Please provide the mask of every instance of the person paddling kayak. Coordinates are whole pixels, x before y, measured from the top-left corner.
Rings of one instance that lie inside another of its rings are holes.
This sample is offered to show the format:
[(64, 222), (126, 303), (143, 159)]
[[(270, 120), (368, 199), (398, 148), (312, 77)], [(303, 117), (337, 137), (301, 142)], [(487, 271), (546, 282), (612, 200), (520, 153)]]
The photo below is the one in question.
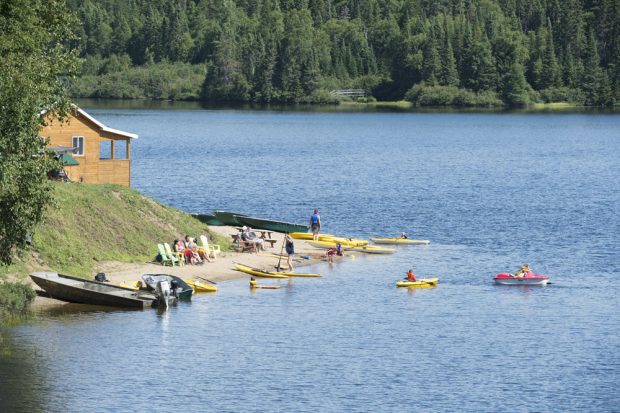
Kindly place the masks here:
[(257, 286), (257, 282), (254, 277), (251, 277), (250, 281), (249, 282), (250, 288), (256, 288)]
[(415, 282), (417, 281), (416, 277), (412, 270), (413, 269), (409, 269), (409, 270), (406, 275), (406, 280), (410, 281)]

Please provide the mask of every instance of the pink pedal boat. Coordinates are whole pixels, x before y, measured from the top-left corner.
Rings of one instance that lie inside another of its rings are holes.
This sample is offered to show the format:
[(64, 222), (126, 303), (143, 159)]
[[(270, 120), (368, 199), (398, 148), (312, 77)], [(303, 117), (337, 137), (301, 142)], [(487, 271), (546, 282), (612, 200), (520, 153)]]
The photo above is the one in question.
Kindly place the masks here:
[(514, 275), (507, 273), (501, 273), (497, 275), (494, 279), (496, 284), (507, 285), (538, 285), (545, 286), (549, 281), (549, 277), (542, 275), (537, 275), (531, 272), (529, 272), (520, 277), (515, 277)]

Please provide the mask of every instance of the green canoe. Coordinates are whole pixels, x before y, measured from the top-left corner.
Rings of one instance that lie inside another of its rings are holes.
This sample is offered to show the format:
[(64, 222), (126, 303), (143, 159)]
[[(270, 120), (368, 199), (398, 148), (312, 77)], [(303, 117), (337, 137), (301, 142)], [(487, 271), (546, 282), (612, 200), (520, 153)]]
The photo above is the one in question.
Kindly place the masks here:
[(304, 225), (273, 220), (264, 219), (239, 215), (235, 215), (236, 220), (240, 222), (242, 225), (246, 225), (254, 229), (265, 230), (284, 233), (301, 232), (306, 232), (309, 228)]

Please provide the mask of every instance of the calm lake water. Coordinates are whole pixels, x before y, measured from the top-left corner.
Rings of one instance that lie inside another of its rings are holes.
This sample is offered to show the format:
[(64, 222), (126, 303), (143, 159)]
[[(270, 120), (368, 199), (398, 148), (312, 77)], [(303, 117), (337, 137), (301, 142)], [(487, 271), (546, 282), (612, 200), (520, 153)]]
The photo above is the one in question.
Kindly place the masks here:
[[(108, 126), (140, 134), (132, 146), (132, 187), (187, 212), (209, 212), (217, 208), (305, 224), (313, 208), (320, 208), (325, 232), (360, 237), (397, 235), (400, 231), (432, 241), (429, 246), (399, 248), (394, 256), (354, 258), (308, 268), (324, 275), (321, 279), (274, 280), (282, 289), (249, 292), (246, 279), (221, 283), (218, 294), (202, 295), (163, 314), (155, 312), (104, 311), (53, 313), (34, 323), (0, 331), (0, 411), (92, 412), (145, 411), (228, 411), (232, 412), (397, 411), (618, 411), (620, 407), (620, 287), (620, 116), (611, 114), (412, 113), (335, 111), (207, 110), (187, 106), (153, 109), (83, 108)], [(495, 287), (491, 278), (498, 272), (511, 271), (528, 261), (537, 273), (550, 275), (553, 283), (545, 288)], [(396, 289), (393, 283), (412, 266), (419, 276), (440, 276), (439, 288), (418, 290)]]

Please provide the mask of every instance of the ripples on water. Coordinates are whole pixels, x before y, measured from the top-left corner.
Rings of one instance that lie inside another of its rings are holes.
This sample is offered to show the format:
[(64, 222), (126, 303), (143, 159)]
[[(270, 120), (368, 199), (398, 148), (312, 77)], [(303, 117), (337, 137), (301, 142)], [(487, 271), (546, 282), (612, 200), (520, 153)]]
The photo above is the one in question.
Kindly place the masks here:
[[(5, 332), (3, 345), (14, 350), (0, 359), (0, 403), (10, 411), (167, 411), (178, 408), (191, 411), (613, 411), (619, 407), (620, 352), (618, 295), (620, 119), (617, 115), (567, 115), (255, 112), (251, 111), (90, 110), (96, 118), (113, 127), (141, 134), (132, 147), (132, 185), (142, 192), (187, 211), (204, 212), (223, 209), (305, 223), (310, 210), (319, 206), (327, 232), (357, 236), (390, 235), (405, 230), (414, 236), (433, 240), (428, 247), (403, 247), (392, 257), (358, 257), (309, 269), (324, 273), (321, 279), (281, 281), (282, 290), (249, 292), (245, 279), (221, 284), (218, 294), (196, 296), (190, 305), (182, 304), (161, 316), (154, 312), (97, 312), (57, 315)], [(491, 280), (496, 272), (515, 269), (524, 260), (553, 279), (547, 288), (517, 288), (494, 286)], [(419, 290), (396, 289), (393, 284), (413, 264), (418, 275), (441, 277), (439, 288)]]

